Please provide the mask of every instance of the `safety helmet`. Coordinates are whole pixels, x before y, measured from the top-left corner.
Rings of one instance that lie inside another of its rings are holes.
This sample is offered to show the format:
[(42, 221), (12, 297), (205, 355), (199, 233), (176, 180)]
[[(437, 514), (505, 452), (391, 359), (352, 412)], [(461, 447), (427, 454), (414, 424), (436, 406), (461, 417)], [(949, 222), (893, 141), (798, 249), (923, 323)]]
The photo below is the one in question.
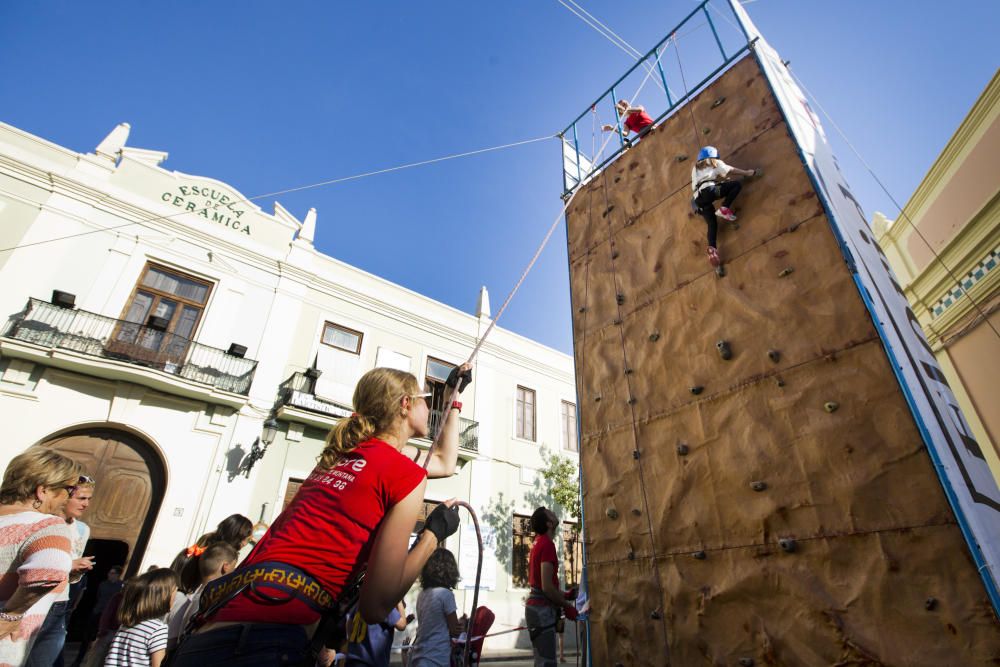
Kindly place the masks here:
[(711, 146), (705, 146), (700, 149), (697, 158), (698, 162), (699, 161), (711, 158), (718, 158), (719, 153), (715, 147)]

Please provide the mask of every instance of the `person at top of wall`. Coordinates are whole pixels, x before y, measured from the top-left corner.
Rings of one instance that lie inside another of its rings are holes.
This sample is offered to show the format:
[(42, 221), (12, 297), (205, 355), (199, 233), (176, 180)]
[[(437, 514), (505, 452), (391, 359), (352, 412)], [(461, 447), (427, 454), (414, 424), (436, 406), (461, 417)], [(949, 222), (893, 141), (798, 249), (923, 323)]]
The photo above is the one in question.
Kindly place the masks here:
[[(693, 206), (705, 220), (708, 226), (707, 251), (709, 261), (712, 266), (719, 267), (722, 261), (717, 245), (718, 217), (733, 222), (737, 219), (731, 207), (742, 187), (740, 182), (727, 180), (731, 175), (755, 176), (759, 174), (759, 170), (745, 170), (728, 165), (719, 158), (718, 150), (712, 146), (705, 146), (699, 151), (696, 163), (692, 168), (692, 189), (694, 193)], [(715, 209), (715, 201), (723, 199), (720, 209)]]
[[(341, 420), (330, 433), (318, 463), (299, 491), (237, 570), (206, 585), (199, 601), (206, 611), (195, 616), (193, 623), (201, 626), (180, 643), (172, 667), (297, 664), (317, 649), (309, 643), (322, 617), (338, 627), (334, 606), (353, 601), (352, 583), (360, 573), (367, 572), (359, 589), (358, 610), (365, 623), (381, 622), (406, 593), (437, 546), (457, 530), (459, 522), (454, 499), (438, 506), (428, 517), (411, 550), (407, 548), (423, 502), (428, 477), (449, 477), (456, 470), (461, 403), (455, 401), (442, 421), (439, 445), (430, 453), (426, 471), (420, 464), (421, 453), (408, 442), (413, 438), (429, 436), (429, 396), (411, 373), (389, 368), (375, 368), (361, 377), (353, 393), (354, 414)], [(454, 368), (446, 383), (455, 396), (472, 380), (471, 364)], [(329, 647), (338, 646), (339, 636), (316, 637)], [(239, 586), (252, 579), (255, 585)]]
[[(635, 139), (638, 140), (647, 134), (653, 126), (653, 120), (646, 112), (643, 106), (632, 107), (628, 100), (621, 99), (616, 103), (616, 110), (618, 114), (622, 119), (623, 128), (621, 131), (622, 137), (628, 141), (628, 136), (629, 132), (633, 132), (637, 135)], [(614, 125), (606, 124), (602, 126), (602, 130), (607, 131), (618, 131), (618, 127)]]

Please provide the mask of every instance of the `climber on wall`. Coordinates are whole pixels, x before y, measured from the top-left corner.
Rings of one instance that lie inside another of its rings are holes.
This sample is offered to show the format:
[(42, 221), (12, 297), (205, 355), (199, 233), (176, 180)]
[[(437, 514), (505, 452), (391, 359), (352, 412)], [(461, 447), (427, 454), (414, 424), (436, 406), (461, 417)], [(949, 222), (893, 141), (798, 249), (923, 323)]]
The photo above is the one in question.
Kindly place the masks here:
[[(636, 133), (635, 141), (641, 138), (653, 127), (653, 120), (646, 112), (643, 106), (632, 107), (628, 100), (621, 99), (616, 104), (616, 110), (619, 116), (623, 118), (621, 134), (624, 139), (629, 142), (628, 135), (630, 131)], [(618, 127), (614, 125), (606, 124), (601, 126), (603, 131), (618, 131)]]
[[(730, 208), (741, 189), (741, 182), (726, 180), (732, 174), (747, 176), (760, 175), (760, 169), (746, 170), (730, 166), (718, 158), (718, 150), (712, 146), (705, 146), (699, 150), (696, 164), (692, 167), (692, 189), (694, 193), (693, 205), (699, 214), (703, 216), (708, 226), (707, 251), (709, 261), (713, 267), (719, 267), (722, 262), (717, 246), (718, 217), (735, 222), (736, 216)], [(722, 205), (717, 211), (714, 206), (714, 201), (723, 199)]]

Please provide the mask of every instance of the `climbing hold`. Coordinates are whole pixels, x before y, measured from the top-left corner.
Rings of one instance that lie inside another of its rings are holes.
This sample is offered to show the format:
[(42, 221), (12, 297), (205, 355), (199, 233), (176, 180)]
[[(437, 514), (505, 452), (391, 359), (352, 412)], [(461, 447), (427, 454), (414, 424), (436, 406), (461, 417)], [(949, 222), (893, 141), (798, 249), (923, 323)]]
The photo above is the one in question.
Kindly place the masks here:
[(626, 367), (624, 370), (624, 374), (627, 375), (631, 375), (634, 371), (632, 368)]
[(690, 391), (692, 395), (697, 395), (701, 394), (704, 388), (704, 387), (700, 385), (696, 385), (689, 388)]
[(605, 211), (603, 212), (602, 217), (606, 217), (609, 213), (613, 211), (615, 207), (614, 205), (609, 205)]
[(781, 378), (780, 377), (776, 379), (776, 383), (778, 387), (784, 387), (785, 385), (785, 381)]
[(702, 560), (706, 559), (707, 555), (705, 551), (701, 550), (700, 550), (693, 553), (692, 554), (693, 558), (700, 560)]
[(741, 667), (754, 667), (755, 663), (754, 659), (749, 657), (743, 657), (739, 659), (739, 663)]
[(702, 133), (705, 135), (707, 135), (711, 133), (711, 129), (709, 127), (705, 127), (704, 129), (703, 127)]
[(627, 555), (628, 560), (630, 560), (630, 561), (635, 559), (635, 555), (634, 551), (629, 551)]
[(729, 360), (732, 358), (732, 354), (731, 347), (727, 341), (723, 340), (719, 340), (716, 344), (717, 350), (720, 356), (723, 360)]
[(635, 516), (641, 516), (641, 510), (637, 508), (632, 508), (631, 513)]
[(598, 394), (594, 396), (594, 401), (597, 402), (601, 401), (602, 397), (602, 395), (600, 394)]
[(606, 511), (606, 515), (612, 520), (617, 519), (619, 515), (616, 509), (612, 508), (608, 508)]
[(785, 268), (779, 272), (778, 277), (781, 278), (785, 277), (789, 275), (794, 272), (794, 268), (790, 267)]
[(663, 617), (662, 616), (661, 612), (659, 610), (655, 610), (650, 614), (650, 618), (654, 620), (659, 620)]
[(835, 412), (839, 407), (839, 403), (831, 401), (824, 404), (824, 408), (826, 412), (831, 413)]
[(622, 320), (621, 318), (617, 318), (613, 320), (613, 325), (618, 325), (622, 324)]
[(616, 250), (611, 252), (611, 259), (617, 259), (619, 256), (619, 252)]
[(780, 546), (785, 552), (790, 553), (795, 552), (797, 548), (797, 543), (795, 539), (789, 538), (782, 538), (778, 540)]
[(639, 450), (635, 449), (637, 450), (633, 450), (632, 454), (634, 459), (637, 460), (640, 458), (640, 454)]
[(928, 597), (925, 601), (924, 605), (926, 610), (933, 611), (937, 606), (938, 601), (933, 597)]
[(637, 403), (637, 399), (634, 397), (630, 397), (627, 402), (628, 402), (629, 405), (634, 405)]
[(766, 490), (767, 486), (766, 482), (762, 481), (752, 481), (750, 485), (752, 489), (756, 492), (761, 492)]
[(581, 306), (578, 310), (579, 313), (583, 313), (587, 310), (585, 306)]
[(629, 218), (625, 220), (624, 226), (630, 226), (635, 223), (635, 218)]
[(755, 168), (752, 175), (754, 177), (762, 177), (764, 174), (764, 170), (760, 168)]
[(780, 361), (780, 357), (781, 355), (779, 350), (772, 349), (767, 352), (768, 356), (772, 362), (777, 363)]
[(689, 446), (683, 443), (676, 446), (676, 450), (679, 455), (684, 456), (689, 453)]
[(716, 108), (721, 105), (726, 101), (726, 97), (724, 96), (717, 99), (712, 103), (711, 108)]
[(617, 293), (616, 296), (616, 300), (618, 304), (619, 305), (623, 305), (625, 298), (624, 294), (622, 293)]
[(660, 334), (658, 331), (654, 331), (649, 335), (649, 339), (651, 342), (655, 342), (659, 340), (660, 336)]
[(678, 155), (675, 160), (679, 163), (681, 163), (687, 160), (689, 158), (685, 155)]

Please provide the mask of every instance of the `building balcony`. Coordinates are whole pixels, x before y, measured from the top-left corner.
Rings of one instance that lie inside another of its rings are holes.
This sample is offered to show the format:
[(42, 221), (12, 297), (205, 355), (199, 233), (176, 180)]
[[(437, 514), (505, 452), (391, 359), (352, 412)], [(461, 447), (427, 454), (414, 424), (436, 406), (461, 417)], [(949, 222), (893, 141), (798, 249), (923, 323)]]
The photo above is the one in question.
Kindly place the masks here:
[[(277, 417), (304, 422), (315, 426), (328, 428), (344, 417), (350, 417), (353, 408), (314, 395), (316, 378), (307, 373), (295, 372), (279, 386)], [(479, 445), (478, 422), (460, 417), (459, 447), (467, 453), (478, 452)], [(429, 439), (434, 439), (441, 424), (441, 411), (431, 411), (429, 419), (430, 430)], [(428, 439), (421, 439), (411, 444), (429, 446)]]
[(38, 299), (30, 299), (24, 310), (10, 317), (1, 337), (52, 351), (62, 350), (93, 358), (156, 371), (217, 390), (245, 396), (248, 392), (257, 366), (257, 361), (232, 355), (223, 350), (198, 343), (166, 331), (77, 309), (58, 306)]

